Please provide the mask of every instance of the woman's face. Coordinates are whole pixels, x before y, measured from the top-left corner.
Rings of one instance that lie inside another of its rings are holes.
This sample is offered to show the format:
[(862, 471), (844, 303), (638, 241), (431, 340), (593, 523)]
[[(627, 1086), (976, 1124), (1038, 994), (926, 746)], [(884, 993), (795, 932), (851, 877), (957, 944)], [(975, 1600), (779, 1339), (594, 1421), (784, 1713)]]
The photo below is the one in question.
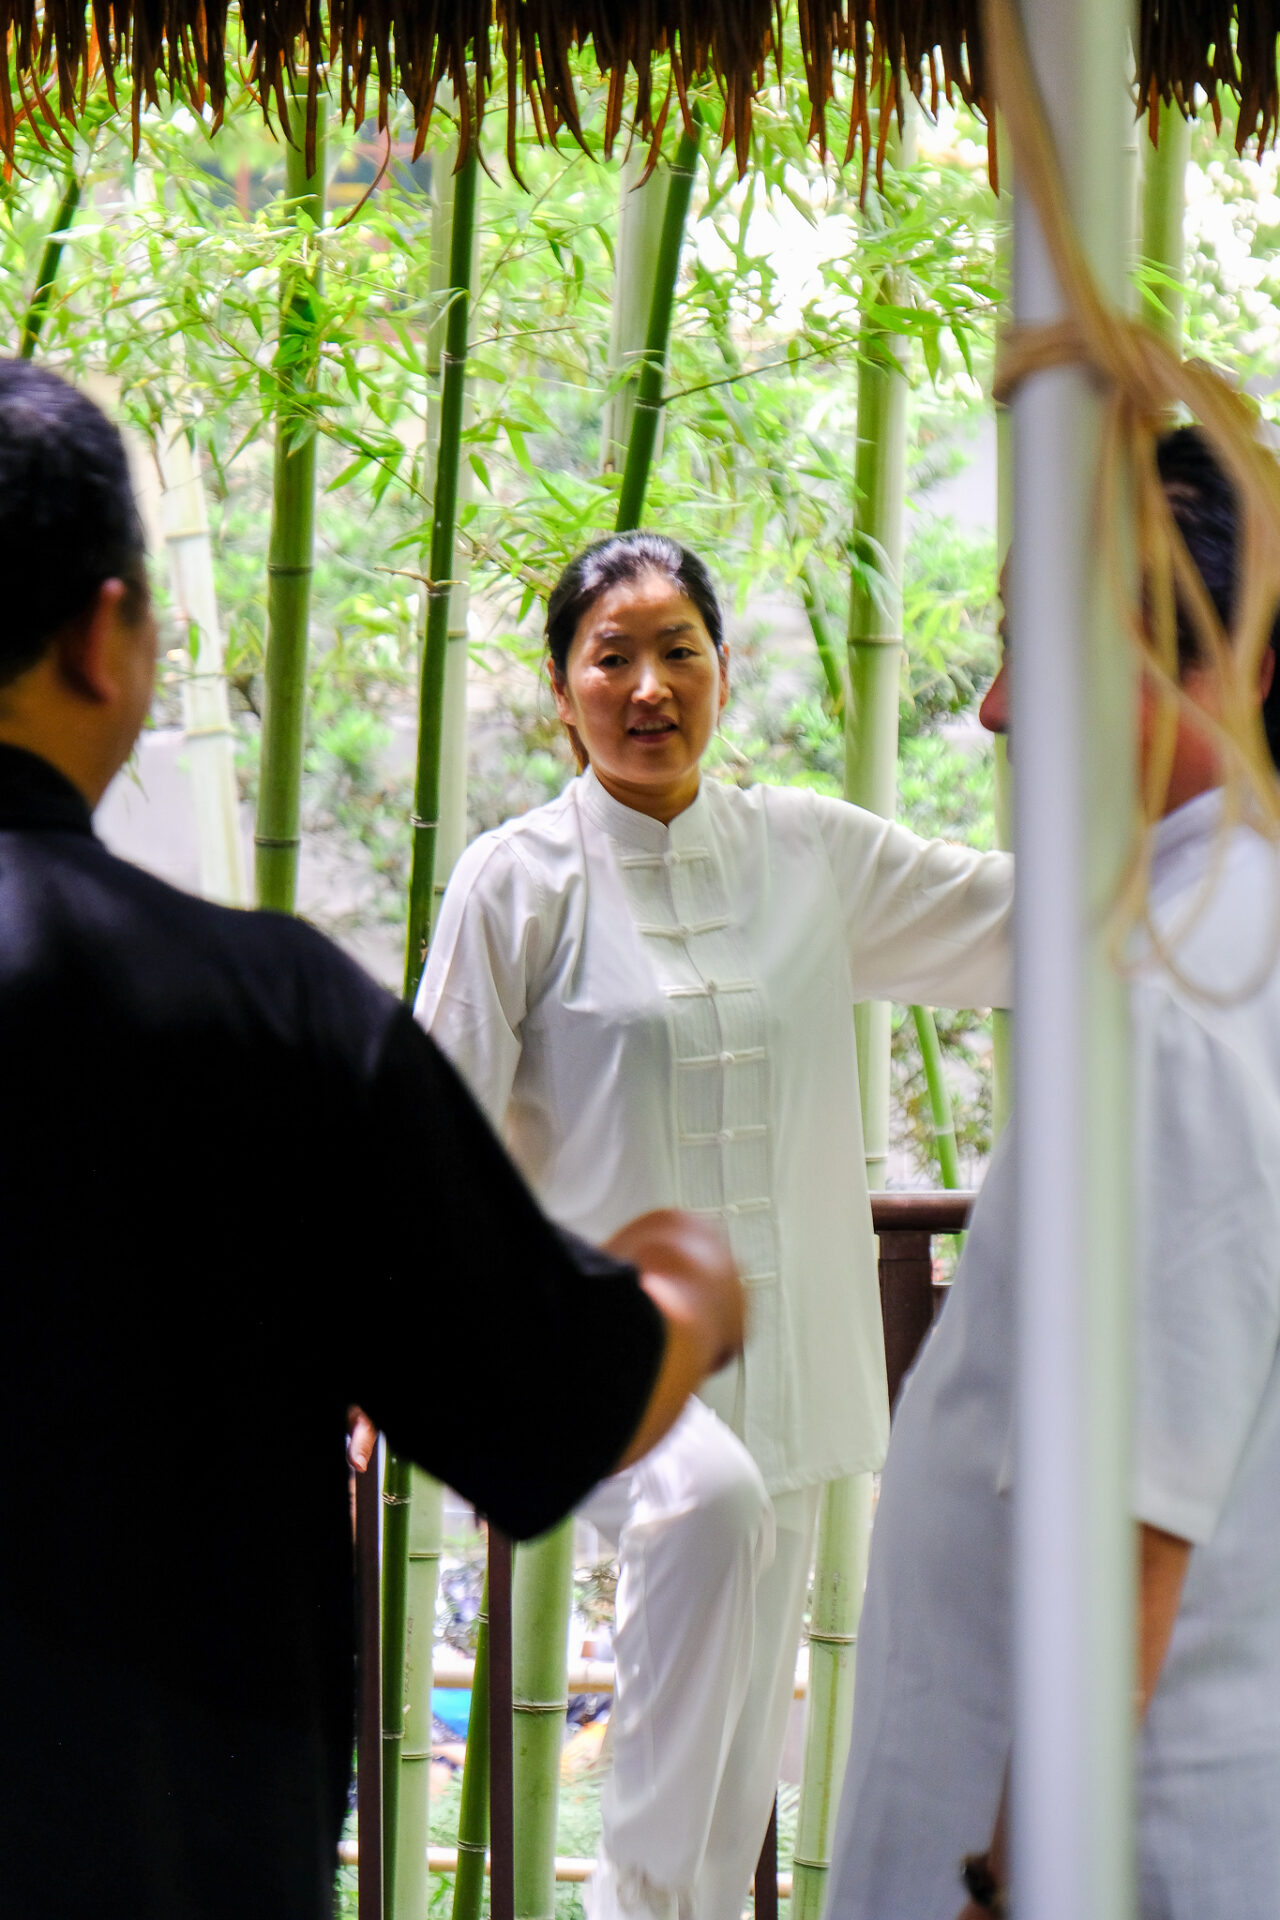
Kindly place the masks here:
[(653, 571), (605, 591), (585, 613), (571, 642), (564, 679), (552, 674), (559, 718), (577, 731), (597, 777), (616, 799), (666, 822), (690, 804), (697, 793), (700, 761), (728, 695), (727, 654), (719, 654), (695, 605), (668, 576)]

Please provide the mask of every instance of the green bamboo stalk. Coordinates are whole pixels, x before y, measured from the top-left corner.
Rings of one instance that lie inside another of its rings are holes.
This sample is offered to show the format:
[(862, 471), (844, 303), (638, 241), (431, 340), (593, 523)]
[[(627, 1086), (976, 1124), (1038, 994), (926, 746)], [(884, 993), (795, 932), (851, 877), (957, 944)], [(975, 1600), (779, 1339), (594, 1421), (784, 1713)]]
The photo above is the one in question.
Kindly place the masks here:
[[(467, 815), (467, 711), (468, 621), (470, 602), (470, 568), (455, 549), (454, 580), (450, 596), (442, 704), (439, 816), (433, 864), (432, 929), (451, 872), (466, 844)], [(448, 308), (446, 295), (452, 284), (450, 271), (456, 175), (440, 163), (433, 168), (430, 291), (436, 315), (426, 334), (427, 420), (424, 470), (433, 495), (438, 464)], [(457, 502), (459, 513), (471, 501), (473, 480), (470, 462), (459, 462)], [(475, 408), (471, 382), (466, 383), (462, 430), (469, 430)], [(479, 225), (473, 221), (474, 231), (470, 286), (477, 284)]]
[(607, 366), (612, 388), (605, 402), (601, 430), (601, 471), (609, 474), (625, 467), (636, 403), (636, 376), (644, 355), (670, 180), (670, 171), (661, 161), (641, 185), (647, 157), (644, 143), (636, 139), (620, 170), (618, 222), (611, 296), (611, 325)]
[(79, 206), (83, 188), (83, 182), (72, 166), (41, 256), (34, 292), (23, 322), (17, 356), (26, 360), (33, 357), (41, 330), (49, 309), (67, 236)]
[(325, 92), (319, 94), (313, 172), (306, 169), (305, 90), (290, 95), (287, 121), (283, 115), (287, 211), (296, 224), (308, 226), (301, 247), (282, 271), (276, 374), (278, 383), (272, 513), (268, 561), (268, 608), (259, 793), (255, 838), (258, 904), (291, 913), (295, 903), (299, 843), (300, 800), (315, 506), (316, 428), (310, 409), (317, 381), (320, 339), (321, 233), (324, 218)]
[[(856, 501), (847, 643), (847, 699), (845, 705), (845, 798), (890, 818), (896, 807), (899, 679), (903, 645), (902, 584), (907, 384), (904, 343), (875, 322), (869, 308), (862, 325), (857, 393)], [(797, 1830), (792, 1920), (819, 1920), (828, 1869), (835, 1809), (839, 1801), (852, 1712), (855, 1639), (862, 1598), (870, 1517), (870, 1478), (859, 1474), (824, 1487), (814, 1579), (806, 1742)], [(861, 1003), (853, 1010), (868, 1185), (883, 1186), (888, 1149), (890, 1009), (882, 1003)], [(891, 277), (873, 289), (873, 305), (894, 298)], [(896, 165), (910, 155), (894, 151)]]
[(555, 1920), (555, 1849), (560, 1760), (567, 1707), (567, 1642), (572, 1576), (573, 1522), (572, 1516), (538, 1539), (517, 1549), (513, 1586), (513, 1628), (514, 1876), (516, 1920)]
[[(801, 564), (798, 575), (803, 604), (823, 672), (830, 710), (838, 714), (843, 711), (846, 693), (841, 651), (828, 620), (819, 574), (808, 557)], [(794, 508), (787, 480), (774, 461), (773, 450), (765, 445), (748, 406), (738, 399), (729, 385), (720, 389), (720, 403), (738, 438), (755, 458), (789, 534), (794, 537)], [(724, 328), (719, 329), (718, 343), (724, 363), (731, 373), (739, 373), (741, 364), (736, 348)]]
[[(857, 389), (856, 512), (847, 647), (848, 700), (845, 710), (845, 798), (888, 818), (896, 808), (899, 690), (902, 654), (902, 581), (907, 387), (903, 342), (867, 319), (863, 330)], [(882, 1186), (888, 1153), (890, 1014), (887, 1004), (863, 1002), (854, 1011), (868, 1184)], [(877, 289), (880, 300), (891, 300), (891, 287)]]
[(942, 1183), (945, 1188), (956, 1189), (961, 1185), (958, 1154), (950, 1096), (945, 1077), (943, 1058), (933, 1009), (914, 1005), (911, 1010), (922, 1057), (929, 1092), (936, 1150)]
[(389, 1915), (394, 1907), (394, 1882), (402, 1747), (405, 1719), (406, 1582), (404, 1578), (411, 1510), (411, 1463), (387, 1446), (382, 1499), (382, 1611), (381, 1658), (382, 1732), (384, 1911)]
[(426, 1920), (428, 1897), (427, 1853), (429, 1833), (433, 1650), (436, 1597), (442, 1545), (443, 1490), (440, 1484), (415, 1467), (410, 1473), (410, 1501), (407, 1534), (407, 1571), (403, 1665), (403, 1720), (393, 1855), (386, 1853), (392, 1896), (386, 1920)]
[[(443, 297), (426, 342), (427, 406), (426, 466), (433, 485), (432, 530), (419, 694), (419, 724), (404, 990), (410, 1006), (416, 994), (437, 897), (435, 875), (447, 813), (450, 841), (460, 841), (465, 822), (465, 685), (466, 593), (453, 580), (471, 294), (474, 278), (477, 163), (473, 157), (455, 174), (437, 178), (432, 225), (432, 290)], [(384, 1529), (383, 1592), (384, 1669), (384, 1858), (390, 1863), (386, 1920), (418, 1920), (425, 1911), (429, 1811), (430, 1697), (435, 1584), (440, 1551), (441, 1493), (435, 1483), (418, 1474), (413, 1481), (415, 1506), (427, 1508), (410, 1527)], [(460, 774), (464, 789), (459, 802), (450, 772), (451, 752), (453, 774)], [(403, 1676), (390, 1710), (392, 1674)], [(414, 1654), (412, 1624), (417, 1619), (419, 1646)], [(446, 707), (452, 723), (445, 738)], [(406, 1732), (403, 1702), (409, 1702)], [(450, 845), (450, 861), (461, 848)]]
[(450, 1920), (480, 1920), (484, 1885), (485, 1860), (489, 1834), (489, 1578), (486, 1566), (478, 1623), (470, 1708), (460, 1802), (458, 1834), (458, 1858)]
[(479, 166), (474, 151), (455, 176), (449, 278), (451, 297), (446, 318), (426, 614), (419, 687), (419, 725), (404, 996), (412, 1002), (425, 959), (432, 915), (440, 810), (446, 670), (448, 657), (464, 411)]
[(671, 166), (642, 359), (639, 363), (634, 390), (634, 408), (615, 523), (616, 531), (628, 531), (640, 526), (654, 455), (663, 401), (663, 390), (675, 291), (702, 131), (702, 117), (696, 102), (693, 107), (693, 132), (683, 131)]
[(862, 1474), (831, 1482), (824, 1488), (820, 1512), (809, 1630), (809, 1704), (806, 1718), (802, 1797), (798, 1814), (793, 1867), (792, 1920), (821, 1920), (830, 1858), (830, 1842), (851, 1730), (857, 1631), (864, 1585), (871, 1519), (871, 1475)]
[(1184, 272), (1185, 175), (1190, 153), (1191, 125), (1171, 102), (1160, 104), (1157, 147), (1146, 144), (1142, 213), (1142, 255), (1173, 283), (1155, 288), (1157, 307), (1145, 306), (1144, 316), (1150, 326), (1173, 344), (1178, 342), (1182, 333), (1184, 300), (1181, 284)]

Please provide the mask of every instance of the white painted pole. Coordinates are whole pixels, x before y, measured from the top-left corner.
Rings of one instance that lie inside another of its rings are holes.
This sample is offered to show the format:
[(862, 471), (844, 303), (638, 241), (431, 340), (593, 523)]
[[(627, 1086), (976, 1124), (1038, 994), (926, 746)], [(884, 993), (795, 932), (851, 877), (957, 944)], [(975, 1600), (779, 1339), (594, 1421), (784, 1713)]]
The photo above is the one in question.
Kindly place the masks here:
[[(1134, 815), (1132, 671), (1099, 540), (1097, 476), (1102, 410), (1090, 378), (1072, 369), (1028, 379), (1014, 401), (1014, 520), (1011, 603), (1017, 912), (1018, 1371), (1014, 1588), (1016, 1667), (1012, 1880), (1018, 1920), (1124, 1920), (1133, 1913), (1132, 1818), (1133, 1571), (1128, 1476), (1131, 1137), (1126, 998), (1108, 954), (1102, 920), (1113, 898)], [(1072, 215), (1104, 296), (1123, 308), (1131, 219), (1124, 156), (1130, 53), (1126, 8), (1112, 0), (1020, 0), (1024, 28), (1065, 172)], [(1034, 214), (1015, 182), (1014, 313), (1024, 326), (1055, 320), (1065, 311)]]
[(186, 755), (192, 784), (197, 826), (202, 894), (223, 904), (244, 906), (249, 899), (234, 760), (235, 741), (231, 723), (204, 490), (200, 473), (185, 433), (161, 431), (156, 440), (156, 456), (163, 490), (160, 503), (175, 618), (181, 629), (192, 628), (196, 637), (194, 657), (184, 660), (181, 685)]

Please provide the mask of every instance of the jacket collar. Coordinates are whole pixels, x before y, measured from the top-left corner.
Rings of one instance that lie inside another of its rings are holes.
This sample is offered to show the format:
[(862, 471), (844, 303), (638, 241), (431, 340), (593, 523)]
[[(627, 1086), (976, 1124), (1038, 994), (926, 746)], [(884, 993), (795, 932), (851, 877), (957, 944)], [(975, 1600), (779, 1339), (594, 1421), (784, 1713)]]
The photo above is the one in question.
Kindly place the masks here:
[(619, 843), (649, 854), (664, 855), (671, 851), (687, 852), (706, 843), (707, 782), (703, 780), (692, 804), (673, 819), (669, 826), (624, 805), (607, 792), (589, 766), (574, 784), (582, 807), (596, 824)]
[(1211, 838), (1219, 830), (1224, 808), (1224, 789), (1215, 787), (1198, 795), (1155, 823), (1152, 833), (1152, 863), (1156, 872), (1172, 863), (1184, 849), (1194, 847)]
[(0, 830), (57, 829), (92, 835), (92, 819), (88, 804), (76, 787), (47, 761), (23, 749), (0, 743)]

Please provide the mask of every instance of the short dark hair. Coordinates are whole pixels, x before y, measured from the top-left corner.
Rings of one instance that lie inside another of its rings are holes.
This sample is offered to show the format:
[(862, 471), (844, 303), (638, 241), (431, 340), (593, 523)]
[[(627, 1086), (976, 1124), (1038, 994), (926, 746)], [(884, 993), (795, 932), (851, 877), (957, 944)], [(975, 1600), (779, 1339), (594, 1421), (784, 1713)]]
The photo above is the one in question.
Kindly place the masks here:
[[(1200, 428), (1187, 425), (1164, 434), (1157, 443), (1157, 464), (1162, 486), (1174, 520), (1226, 634), (1230, 637), (1237, 607), (1239, 554), (1239, 504), (1236, 489)], [(1194, 620), (1179, 595), (1176, 600), (1176, 629), (1179, 671), (1185, 671), (1204, 659), (1204, 645)]]
[(707, 567), (696, 555), (668, 536), (650, 532), (633, 531), (607, 536), (580, 552), (562, 572), (548, 600), (545, 643), (557, 673), (562, 679), (566, 671), (568, 654), (579, 625), (594, 603), (611, 588), (655, 572), (670, 579), (697, 609), (718, 652), (724, 649), (723, 617)]
[(118, 577), (130, 588), (126, 617), (138, 617), (146, 600), (145, 539), (133, 495), (123, 444), (119, 433), (95, 404), (54, 373), (23, 360), (0, 358), (0, 577), (4, 582), (5, 605), (0, 624), (0, 686), (6, 685), (36, 663), (59, 628), (88, 608), (102, 582)]
[[(1163, 435), (1157, 444), (1158, 471), (1172, 514), (1225, 632), (1230, 638), (1239, 599), (1240, 513), (1237, 489), (1200, 428), (1188, 425)], [(1179, 596), (1176, 602), (1176, 629), (1179, 672), (1184, 672), (1204, 659), (1204, 647), (1197, 628)], [(1280, 674), (1275, 676), (1263, 707), (1263, 722), (1272, 758), (1280, 768)], [(1280, 612), (1276, 615), (1270, 637), (1273, 648), (1280, 642)]]

